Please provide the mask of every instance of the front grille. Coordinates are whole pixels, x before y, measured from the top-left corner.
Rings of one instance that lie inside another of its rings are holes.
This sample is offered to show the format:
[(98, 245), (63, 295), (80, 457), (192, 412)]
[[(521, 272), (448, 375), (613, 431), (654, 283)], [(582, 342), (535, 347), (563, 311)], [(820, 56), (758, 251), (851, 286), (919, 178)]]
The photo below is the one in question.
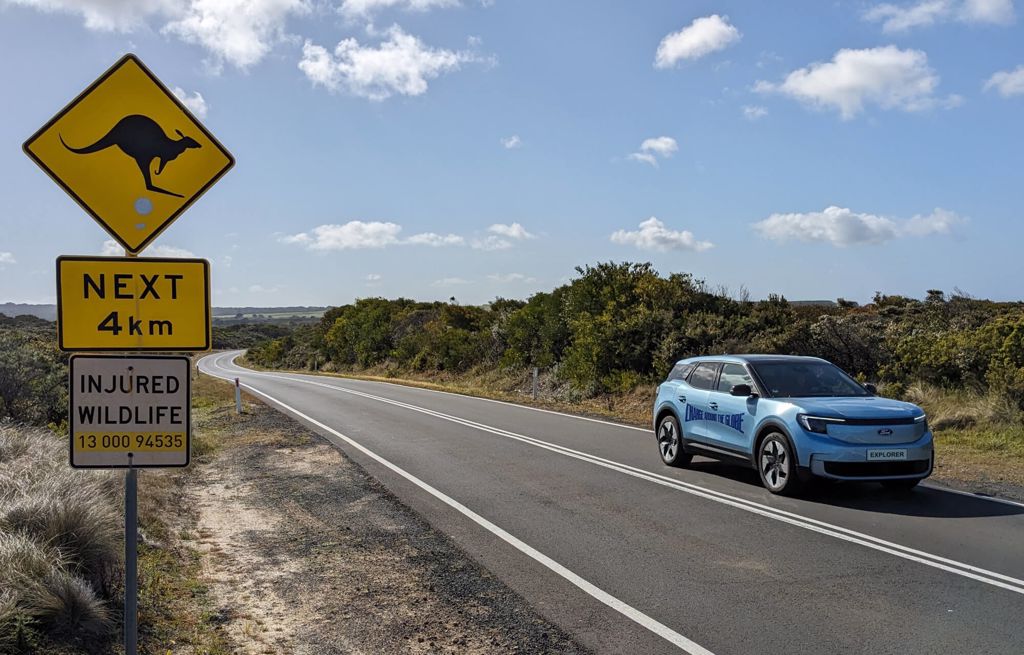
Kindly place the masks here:
[(843, 424), (848, 425), (871, 426), (904, 425), (911, 425), (915, 423), (916, 419), (912, 417), (906, 418), (848, 418), (844, 419)]
[(846, 477), (876, 477), (917, 475), (927, 473), (929, 466), (929, 460), (916, 460), (912, 461), (874, 462), (824, 462), (824, 468), (826, 473), (837, 476)]

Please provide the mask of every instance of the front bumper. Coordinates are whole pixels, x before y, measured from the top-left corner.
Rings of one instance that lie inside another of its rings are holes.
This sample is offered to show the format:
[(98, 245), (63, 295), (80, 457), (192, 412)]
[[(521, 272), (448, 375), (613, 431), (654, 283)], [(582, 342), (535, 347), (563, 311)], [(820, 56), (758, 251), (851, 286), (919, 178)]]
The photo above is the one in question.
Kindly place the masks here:
[[(864, 480), (923, 479), (931, 474), (934, 463), (934, 451), (931, 432), (927, 432), (919, 441), (905, 444), (855, 444), (821, 443), (825, 440), (814, 439), (809, 454), (808, 468), (812, 474), (820, 477), (838, 480)], [(907, 450), (906, 460), (890, 461), (867, 461), (867, 450), (880, 448)]]

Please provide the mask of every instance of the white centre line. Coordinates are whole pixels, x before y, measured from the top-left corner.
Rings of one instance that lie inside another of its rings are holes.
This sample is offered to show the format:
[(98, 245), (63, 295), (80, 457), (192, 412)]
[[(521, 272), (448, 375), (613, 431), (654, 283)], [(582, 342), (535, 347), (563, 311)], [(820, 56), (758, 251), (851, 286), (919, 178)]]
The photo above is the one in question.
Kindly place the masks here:
[[(247, 384), (241, 382), (241, 386), (340, 439), (430, 494), (529, 557), (571, 583), (592, 597), (684, 651), (692, 655), (714, 655), (712, 652), (598, 587), (549, 557), (468, 508), (449, 496), (338, 431), (274, 397)], [(222, 356), (216, 356), (213, 366), (230, 375), (218, 375), (209, 370), (202, 371), (213, 377), (231, 381), (230, 372), (220, 366)]]
[[(603, 458), (556, 444), (414, 405), (335, 385), (306, 379), (298, 376), (288, 376), (244, 370), (247, 374), (318, 386), (400, 407), (525, 443), (651, 482), (815, 532), (853, 543), (1017, 593), (1024, 594), (1024, 581), (1016, 578), (898, 544), (836, 525), (765, 505)], [(215, 365), (220, 365), (224, 357), (231, 356), (232, 362), (237, 353), (229, 353), (215, 359)]]

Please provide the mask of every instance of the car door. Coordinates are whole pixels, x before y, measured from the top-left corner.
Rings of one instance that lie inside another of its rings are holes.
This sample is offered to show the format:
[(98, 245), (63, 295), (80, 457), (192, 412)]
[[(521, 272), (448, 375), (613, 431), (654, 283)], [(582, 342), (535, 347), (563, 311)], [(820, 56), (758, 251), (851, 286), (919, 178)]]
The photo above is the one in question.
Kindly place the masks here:
[(707, 429), (708, 425), (704, 418), (707, 408), (707, 401), (709, 392), (714, 386), (720, 364), (713, 362), (700, 362), (690, 374), (685, 385), (680, 385), (678, 400), (683, 407), (681, 417), (683, 434), (685, 439), (706, 443), (709, 438)]
[(743, 384), (755, 388), (753, 379), (744, 366), (738, 363), (723, 363), (715, 388), (708, 393), (706, 419), (708, 439), (711, 444), (733, 451), (738, 451), (748, 455), (751, 451), (751, 437), (754, 418), (751, 401), (747, 396), (732, 396), (730, 392), (733, 386)]

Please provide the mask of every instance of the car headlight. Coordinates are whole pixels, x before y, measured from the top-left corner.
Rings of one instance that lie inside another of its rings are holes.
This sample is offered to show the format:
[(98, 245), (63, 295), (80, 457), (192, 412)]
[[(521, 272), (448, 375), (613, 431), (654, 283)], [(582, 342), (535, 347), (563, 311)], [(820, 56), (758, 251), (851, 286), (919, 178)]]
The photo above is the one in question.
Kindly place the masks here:
[(798, 423), (807, 431), (820, 434), (828, 434), (827, 428), (830, 423), (845, 423), (844, 419), (825, 417), (820, 417), (804, 414), (797, 414)]
[(914, 421), (915, 429), (915, 435), (918, 439), (928, 432), (927, 414), (922, 414), (921, 416), (915, 417)]

